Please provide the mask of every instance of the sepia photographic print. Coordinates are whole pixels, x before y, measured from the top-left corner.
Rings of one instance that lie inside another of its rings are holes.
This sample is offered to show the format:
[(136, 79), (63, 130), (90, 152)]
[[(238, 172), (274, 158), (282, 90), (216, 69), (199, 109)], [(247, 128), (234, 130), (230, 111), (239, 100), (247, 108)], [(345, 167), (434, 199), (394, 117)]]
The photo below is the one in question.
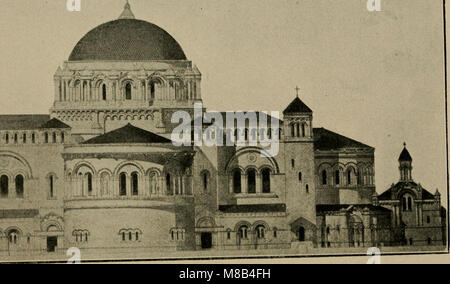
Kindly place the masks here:
[(445, 0), (190, 0), (0, 0), (0, 66), (0, 262), (50, 262), (220, 260), (320, 259), (365, 256), (360, 262), (383, 263), (383, 256), (408, 256), (408, 262), (419, 262), (422, 256), (448, 257), (448, 211), (446, 18)]

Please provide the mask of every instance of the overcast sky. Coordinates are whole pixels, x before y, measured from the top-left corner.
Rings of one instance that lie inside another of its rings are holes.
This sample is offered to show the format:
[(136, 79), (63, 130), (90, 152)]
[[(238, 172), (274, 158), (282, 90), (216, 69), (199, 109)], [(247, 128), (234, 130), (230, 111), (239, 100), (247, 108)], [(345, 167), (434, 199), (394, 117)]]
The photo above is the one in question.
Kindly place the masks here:
[[(202, 91), (205, 104), (209, 110), (249, 110), (282, 111), (294, 98), (296, 84), (301, 88), (300, 98), (314, 111), (314, 126), (327, 128), (360, 141), (376, 148), (376, 183), (378, 193), (382, 192), (399, 179), (397, 160), (405, 141), (414, 160), (413, 178), (433, 193), (439, 188), (445, 200), (446, 175), (442, 4), (442, 0), (382, 0), (382, 12), (367, 12), (365, 0), (129, 0), (136, 18), (155, 23), (170, 33), (182, 46), (188, 58), (198, 66), (203, 75)], [(82, 12), (67, 12), (65, 0), (2, 0), (0, 12), (0, 54), (1, 114), (47, 113), (53, 101), (53, 73), (68, 57), (73, 47), (87, 32), (100, 24), (118, 18), (126, 0), (82, 0)]]

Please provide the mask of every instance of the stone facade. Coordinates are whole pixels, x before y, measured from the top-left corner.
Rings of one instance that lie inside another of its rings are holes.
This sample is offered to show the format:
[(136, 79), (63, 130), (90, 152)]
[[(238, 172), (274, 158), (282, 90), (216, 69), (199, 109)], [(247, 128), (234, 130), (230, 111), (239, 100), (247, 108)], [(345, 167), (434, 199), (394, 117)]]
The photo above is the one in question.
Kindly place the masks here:
[[(132, 255), (133, 251), (222, 250), (295, 249), (318, 247), (351, 247), (395, 244), (399, 240), (413, 240), (414, 244), (440, 245), (445, 237), (439, 194), (431, 196), (420, 186), (408, 179), (401, 187), (395, 186), (387, 193), (377, 197), (374, 184), (374, 148), (322, 128), (313, 128), (313, 112), (297, 97), (286, 109), (279, 129), (272, 129), (266, 135), (280, 135), (280, 151), (276, 157), (260, 156), (265, 151), (261, 144), (216, 147), (198, 146), (175, 147), (171, 142), (171, 133), (176, 125), (171, 122), (172, 114), (179, 109), (193, 114), (194, 103), (202, 101), (200, 72), (191, 61), (184, 59), (183, 52), (172, 37), (154, 25), (134, 19), (128, 3), (121, 18), (93, 30), (82, 39), (68, 60), (55, 73), (55, 98), (49, 115), (19, 116), (0, 116), (0, 251), (1, 255), (47, 253), (75, 247), (95, 252), (116, 251)], [(126, 37), (132, 48), (125, 46), (108, 54), (98, 54), (99, 47), (92, 43), (99, 28), (105, 44), (113, 42), (115, 38)], [(149, 49), (141, 42), (149, 34), (159, 35), (160, 43), (148, 42)], [(413, 198), (413, 205), (399, 214), (404, 196)], [(133, 27), (133, 33), (107, 32), (118, 27), (121, 32)], [(149, 58), (139, 58), (142, 53)]]

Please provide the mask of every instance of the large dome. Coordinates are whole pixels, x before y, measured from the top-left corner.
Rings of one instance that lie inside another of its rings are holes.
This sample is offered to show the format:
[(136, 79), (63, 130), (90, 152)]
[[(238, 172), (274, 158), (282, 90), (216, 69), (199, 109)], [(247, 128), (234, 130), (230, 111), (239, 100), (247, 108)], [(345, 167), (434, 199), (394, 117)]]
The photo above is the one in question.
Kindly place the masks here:
[(160, 60), (186, 60), (186, 57), (181, 47), (173, 37), (161, 28), (155, 25), (145, 21), (127, 18), (123, 18), (100, 25), (85, 35), (77, 44), (69, 57), (69, 61), (114, 61), (118, 60), (137, 61)]

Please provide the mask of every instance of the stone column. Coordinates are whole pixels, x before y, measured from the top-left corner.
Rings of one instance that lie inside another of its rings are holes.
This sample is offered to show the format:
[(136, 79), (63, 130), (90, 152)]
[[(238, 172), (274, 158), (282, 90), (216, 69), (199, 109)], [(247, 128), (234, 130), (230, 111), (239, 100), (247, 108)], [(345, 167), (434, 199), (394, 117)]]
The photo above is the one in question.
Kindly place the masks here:
[(57, 79), (55, 79), (54, 82), (54, 101), (57, 102), (59, 101), (60, 94), (59, 93), (59, 83)]
[(262, 183), (261, 178), (262, 180), (262, 175), (260, 174), (256, 174), (256, 194), (261, 194), (262, 192)]
[(248, 194), (248, 185), (247, 181), (248, 179), (247, 174), (243, 174), (242, 176), (241, 174), (241, 192), (244, 194)]
[(88, 92), (87, 99), (85, 100), (89, 101), (93, 100), (91, 90), (91, 81), (88, 81), (87, 84), (87, 91), (88, 89), (87, 94)]

